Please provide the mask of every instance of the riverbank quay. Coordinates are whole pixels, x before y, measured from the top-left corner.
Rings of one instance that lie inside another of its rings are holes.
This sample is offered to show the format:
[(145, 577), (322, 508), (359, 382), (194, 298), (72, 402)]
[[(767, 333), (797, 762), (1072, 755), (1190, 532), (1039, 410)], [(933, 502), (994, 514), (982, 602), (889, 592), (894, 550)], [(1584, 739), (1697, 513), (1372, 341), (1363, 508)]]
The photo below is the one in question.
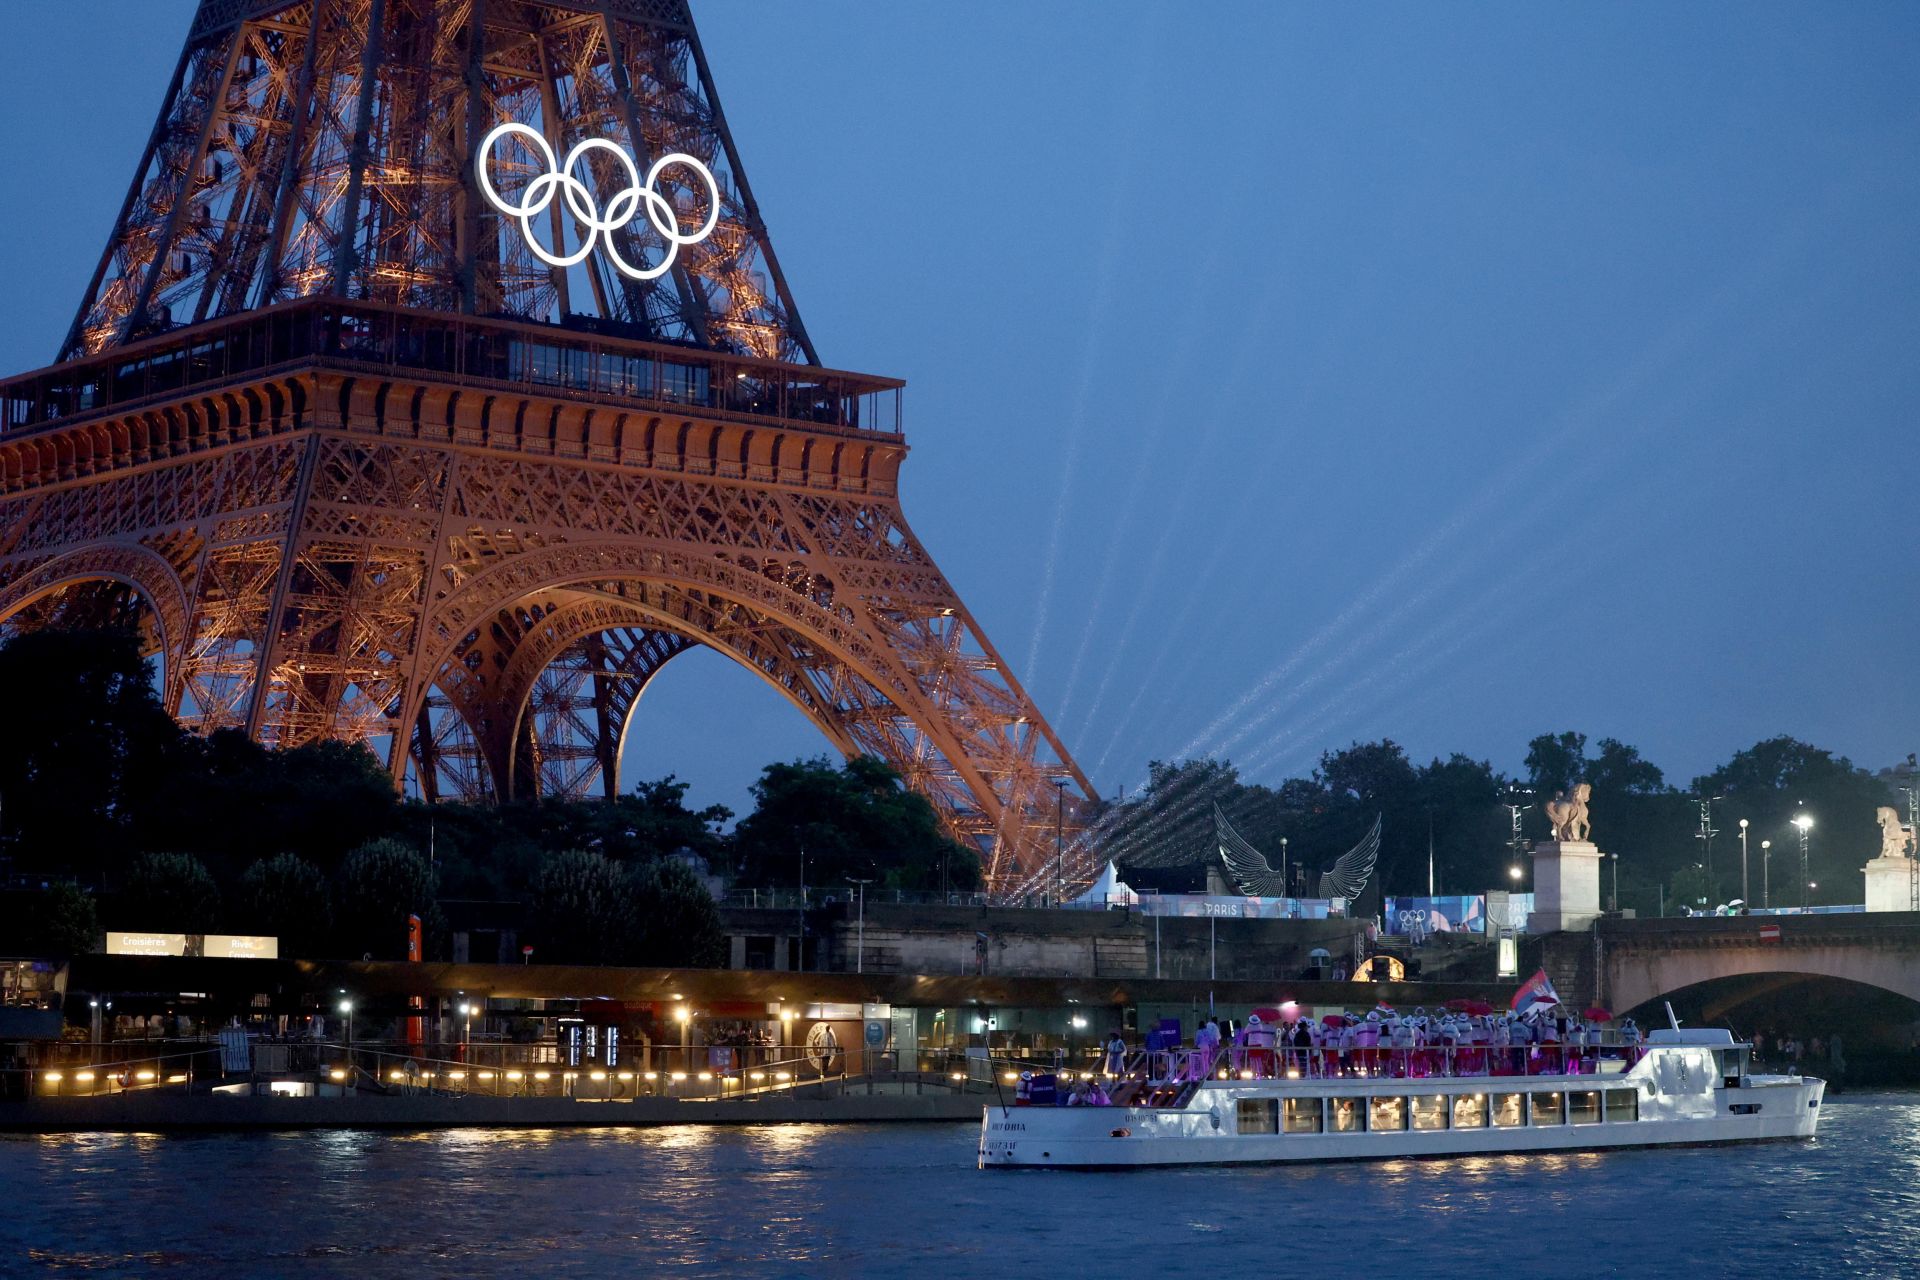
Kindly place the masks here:
[(899, 1088), (849, 1087), (829, 1092), (813, 1087), (778, 1096), (716, 1101), (653, 1097), (611, 1100), (558, 1097), (506, 1097), (429, 1095), (383, 1096), (347, 1090), (327, 1096), (291, 1096), (269, 1092), (230, 1095), (207, 1092), (188, 1094), (130, 1092), (107, 1096), (45, 1098), (0, 1102), (0, 1132), (27, 1133), (261, 1131), (338, 1129), (429, 1130), (465, 1128), (601, 1128), (691, 1125), (844, 1124), (978, 1121), (981, 1106), (995, 1097), (990, 1088), (916, 1092)]

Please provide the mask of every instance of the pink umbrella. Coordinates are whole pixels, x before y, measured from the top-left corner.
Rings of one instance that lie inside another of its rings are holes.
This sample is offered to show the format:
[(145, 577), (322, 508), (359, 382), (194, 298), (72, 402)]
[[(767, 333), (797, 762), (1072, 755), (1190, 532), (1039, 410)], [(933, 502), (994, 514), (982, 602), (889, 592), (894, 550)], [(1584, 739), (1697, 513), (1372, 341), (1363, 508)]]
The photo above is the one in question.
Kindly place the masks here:
[(1283, 1015), (1281, 1009), (1271, 1008), (1260, 1008), (1252, 1011), (1254, 1015), (1259, 1017), (1262, 1021), (1270, 1023), (1282, 1021)]
[(1323, 1025), (1332, 1028), (1344, 1027), (1350, 1021), (1342, 1014), (1330, 1014), (1323, 1018)]

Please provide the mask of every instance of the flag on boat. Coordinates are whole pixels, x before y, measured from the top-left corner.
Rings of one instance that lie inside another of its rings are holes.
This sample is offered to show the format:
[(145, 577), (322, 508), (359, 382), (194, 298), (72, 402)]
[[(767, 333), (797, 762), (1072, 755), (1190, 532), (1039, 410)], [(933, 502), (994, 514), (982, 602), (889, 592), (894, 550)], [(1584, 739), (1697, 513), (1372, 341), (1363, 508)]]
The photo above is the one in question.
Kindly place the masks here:
[(1519, 988), (1512, 999), (1510, 1007), (1515, 1014), (1524, 1014), (1538, 1007), (1551, 1007), (1560, 1003), (1560, 998), (1542, 968)]

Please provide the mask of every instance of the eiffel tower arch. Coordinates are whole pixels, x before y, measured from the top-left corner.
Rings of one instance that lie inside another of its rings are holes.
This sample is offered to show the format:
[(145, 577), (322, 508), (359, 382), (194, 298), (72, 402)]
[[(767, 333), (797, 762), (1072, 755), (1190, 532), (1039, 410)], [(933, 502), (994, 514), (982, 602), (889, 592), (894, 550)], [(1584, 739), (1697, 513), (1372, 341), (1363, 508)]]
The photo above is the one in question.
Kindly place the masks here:
[(982, 856), (991, 889), (1018, 898), (1090, 881), (1092, 856), (1072, 845), (1093, 790), (905, 520), (898, 498), (902, 382), (823, 367), (800, 320), (733, 144), (691, 16), (681, 0), (203, 0), (116, 225), (53, 366), (5, 380), (0, 416), (0, 626), (34, 627), (64, 618), (137, 617), (161, 669), (167, 707), (194, 729), (237, 728), (279, 747), (332, 738), (366, 743), (426, 798), (612, 794), (642, 693), (667, 661), (699, 644), (755, 671), (842, 750), (886, 758)]

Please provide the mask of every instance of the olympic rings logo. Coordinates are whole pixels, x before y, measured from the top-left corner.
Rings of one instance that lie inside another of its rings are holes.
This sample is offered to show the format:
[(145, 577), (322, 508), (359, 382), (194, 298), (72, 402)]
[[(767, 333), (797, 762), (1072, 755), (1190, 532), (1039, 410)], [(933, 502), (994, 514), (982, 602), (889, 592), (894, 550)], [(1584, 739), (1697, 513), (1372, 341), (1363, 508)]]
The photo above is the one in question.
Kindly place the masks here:
[[(476, 172), (482, 195), (501, 213), (518, 221), (528, 247), (542, 262), (564, 269), (582, 262), (605, 234), (605, 253), (619, 272), (635, 280), (655, 279), (669, 271), (680, 248), (704, 241), (716, 227), (720, 209), (720, 195), (715, 177), (699, 159), (684, 153), (670, 153), (653, 162), (643, 182), (633, 158), (613, 142), (599, 138), (583, 140), (570, 149), (563, 164), (557, 163), (555, 153), (541, 133), (525, 124), (506, 122), (495, 127), (482, 142), (476, 157)], [(498, 141), (510, 135), (518, 135), (544, 160), (547, 171), (533, 178), (522, 191), (519, 204), (510, 203), (493, 187), (487, 164)], [(704, 225), (691, 234), (682, 232), (674, 205), (656, 189), (660, 172), (676, 163), (694, 171), (709, 189), (709, 211)], [(658, 265), (638, 268), (623, 259), (615, 245), (614, 232), (630, 224), (643, 207), (648, 222), (667, 242), (667, 250)], [(535, 234), (533, 220), (548, 209), (557, 195), (563, 196), (566, 210), (583, 230), (580, 246), (571, 254), (556, 254), (543, 245)], [(626, 172), (629, 184), (613, 196), (602, 213), (592, 187), (573, 175), (577, 164), (595, 150), (612, 155)]]

